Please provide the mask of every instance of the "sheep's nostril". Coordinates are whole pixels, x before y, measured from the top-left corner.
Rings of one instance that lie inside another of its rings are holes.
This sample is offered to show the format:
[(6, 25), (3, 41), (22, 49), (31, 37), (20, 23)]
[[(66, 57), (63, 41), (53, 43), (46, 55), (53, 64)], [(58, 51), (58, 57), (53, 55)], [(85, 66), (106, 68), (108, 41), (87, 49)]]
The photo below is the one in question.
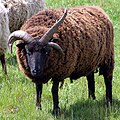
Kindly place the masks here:
[(32, 74), (35, 75), (37, 74), (37, 71), (36, 70), (32, 70)]
[(41, 72), (37, 70), (32, 70), (31, 73), (34, 77), (36, 77), (40, 76), (40, 74)]

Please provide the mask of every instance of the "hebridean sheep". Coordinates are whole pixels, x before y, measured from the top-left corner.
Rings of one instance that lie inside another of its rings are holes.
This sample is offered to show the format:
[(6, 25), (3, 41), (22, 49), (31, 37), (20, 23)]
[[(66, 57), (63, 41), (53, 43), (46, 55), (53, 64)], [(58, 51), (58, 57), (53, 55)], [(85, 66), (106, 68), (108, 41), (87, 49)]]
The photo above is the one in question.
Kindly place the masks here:
[(44, 8), (44, 0), (2, 0), (2, 1), (6, 7), (6, 9), (10, 10), (9, 11), (8, 13), (9, 19), (9, 24), (10, 22), (9, 27), (11, 32), (16, 31), (14, 30), (19, 30), (21, 26), (22, 26), (24, 22), (34, 14), (36, 14), (36, 13)]
[(6, 75), (7, 73), (6, 66), (5, 57), (5, 53), (7, 49), (7, 41), (10, 34), (9, 27), (9, 21), (7, 13), (8, 12), (2, 3), (0, 3), (0, 59), (2, 66), (2, 68)]
[[(59, 105), (58, 94), (58, 90), (59, 82), (64, 80), (65, 78), (70, 77), (71, 80), (80, 78), (82, 76), (86, 76), (88, 82), (89, 98), (90, 96), (95, 100), (95, 95), (94, 70), (99, 67), (99, 74), (104, 76), (105, 83), (106, 87), (106, 96), (107, 104), (112, 102), (112, 81), (114, 65), (114, 53), (113, 36), (114, 38), (113, 31), (113, 26), (109, 18), (101, 8), (92, 6), (83, 6), (79, 7), (68, 8), (68, 14), (66, 10), (63, 16), (63, 9), (47, 9), (40, 12), (29, 19), (22, 27), (20, 31), (16, 31), (12, 33), (9, 37), (9, 44), (12, 50), (12, 45), (16, 40), (16, 52), (18, 63), (20, 68), (24, 73), (26, 75), (36, 84), (36, 90), (37, 96), (36, 101), (36, 105), (41, 108), (41, 100), (42, 88), (43, 84), (48, 82), (51, 78), (53, 82), (52, 90), (53, 104), (54, 104), (53, 109), (54, 114), (58, 114), (60, 110)], [(59, 19), (58, 23), (56, 21)]]

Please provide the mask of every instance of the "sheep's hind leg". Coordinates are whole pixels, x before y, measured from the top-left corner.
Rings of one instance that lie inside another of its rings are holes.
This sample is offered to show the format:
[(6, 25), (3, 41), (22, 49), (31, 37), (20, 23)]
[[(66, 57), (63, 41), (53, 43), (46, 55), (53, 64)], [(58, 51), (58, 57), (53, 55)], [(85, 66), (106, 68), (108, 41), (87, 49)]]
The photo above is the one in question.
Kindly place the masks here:
[(2, 65), (2, 70), (3, 70), (5, 74), (7, 74), (6, 63), (5, 58), (5, 54), (4, 54), (0, 56), (0, 60)]
[(53, 114), (57, 115), (55, 116), (59, 115), (60, 111), (60, 109), (58, 105), (59, 103), (58, 97), (58, 93), (59, 81), (57, 81), (53, 80), (52, 92), (53, 100)]
[(106, 87), (106, 97), (107, 105), (112, 104), (112, 75), (109, 76), (105, 74), (103, 74)]
[(112, 104), (112, 86), (113, 72), (114, 67), (114, 63), (111, 59), (112, 62), (107, 65), (101, 66), (100, 69), (100, 75), (103, 75), (105, 83), (106, 89), (106, 96), (107, 106), (110, 104)]
[(38, 86), (36, 83), (36, 106), (41, 110), (42, 110), (41, 101), (42, 88), (42, 84), (38, 84)]
[(85, 77), (87, 77), (88, 85), (89, 98), (92, 97), (93, 99), (93, 101), (96, 97), (95, 96), (95, 85), (94, 76), (94, 72), (91, 72), (90, 74)]

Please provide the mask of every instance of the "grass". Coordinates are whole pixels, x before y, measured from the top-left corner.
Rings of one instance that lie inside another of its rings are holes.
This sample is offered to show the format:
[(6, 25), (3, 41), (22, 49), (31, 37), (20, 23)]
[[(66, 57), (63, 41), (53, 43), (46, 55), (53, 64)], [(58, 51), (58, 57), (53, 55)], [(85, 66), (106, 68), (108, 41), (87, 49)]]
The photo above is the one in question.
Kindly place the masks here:
[[(120, 69), (120, 39), (119, 41), (120, 35), (120, 7), (119, 9), (120, 4), (119, 0), (60, 0), (46, 0), (46, 7), (52, 7), (56, 8), (61, 7), (66, 7), (82, 5), (97, 5), (103, 8), (110, 17), (113, 22), (114, 28), (115, 37), (114, 41), (115, 51), (115, 64), (113, 84), (113, 106), (109, 108), (106, 107), (105, 102), (105, 89), (103, 77), (101, 76), (98, 77), (98, 74), (95, 75), (96, 83), (95, 81), (96, 89), (96, 95), (97, 99), (95, 101), (88, 99), (87, 81), (86, 81), (85, 77), (80, 78), (79, 80), (75, 81), (71, 84), (70, 83), (69, 78), (67, 78), (63, 87), (59, 92), (59, 96), (61, 111), (61, 115), (57, 118), (59, 120), (120, 120), (120, 73), (119, 75)], [(52, 113), (52, 101), (51, 88), (52, 84), (50, 81), (49, 83), (44, 85), (43, 89), (42, 100), (42, 105), (43, 109), (42, 111), (36, 110), (35, 103), (35, 87), (33, 83), (27, 78), (23, 75), (23, 73), (19, 70), (18, 65), (16, 60), (15, 51), (11, 56), (8, 52), (6, 56), (7, 61), (8, 73), (9, 78), (6, 78), (2, 72), (0, 74), (0, 120), (56, 120), (56, 119), (51, 113)]]

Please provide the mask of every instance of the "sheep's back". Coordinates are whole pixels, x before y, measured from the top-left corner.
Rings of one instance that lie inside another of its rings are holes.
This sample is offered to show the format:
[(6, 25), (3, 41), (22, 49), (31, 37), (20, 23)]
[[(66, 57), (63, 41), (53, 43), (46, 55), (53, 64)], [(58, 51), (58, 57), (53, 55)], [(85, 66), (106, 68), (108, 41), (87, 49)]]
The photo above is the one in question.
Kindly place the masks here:
[(9, 27), (11, 32), (16, 31), (14, 30), (19, 30), (26, 20), (32, 16), (33, 14), (37, 14), (36, 13), (44, 8), (44, 0), (2, 0), (2, 1), (6, 6), (9, 11), (8, 13), (9, 19)]
[[(72, 9), (70, 13), (66, 19), (66, 22), (65, 21), (64, 24), (66, 23), (66, 27), (67, 28), (62, 31), (68, 31), (64, 33), (67, 35), (70, 47), (66, 47), (67, 51), (70, 51), (67, 60), (75, 58), (74, 55), (78, 54), (77, 55), (77, 61), (76, 59), (72, 61), (75, 65), (73, 68), (73, 65), (71, 69), (73, 76), (74, 74), (78, 76), (78, 77), (87, 75), (92, 71), (93, 71), (99, 66), (109, 62), (109, 59), (114, 59), (113, 51), (113, 28), (108, 16), (99, 8), (97, 7), (82, 7), (80, 8), (74, 8), (74, 10)], [(66, 41), (66, 38), (62, 38), (65, 39)], [(64, 35), (63, 35), (64, 37), (66, 36)], [(70, 63), (71, 65), (73, 64), (71, 63)], [(71, 39), (72, 37), (72, 41)]]

